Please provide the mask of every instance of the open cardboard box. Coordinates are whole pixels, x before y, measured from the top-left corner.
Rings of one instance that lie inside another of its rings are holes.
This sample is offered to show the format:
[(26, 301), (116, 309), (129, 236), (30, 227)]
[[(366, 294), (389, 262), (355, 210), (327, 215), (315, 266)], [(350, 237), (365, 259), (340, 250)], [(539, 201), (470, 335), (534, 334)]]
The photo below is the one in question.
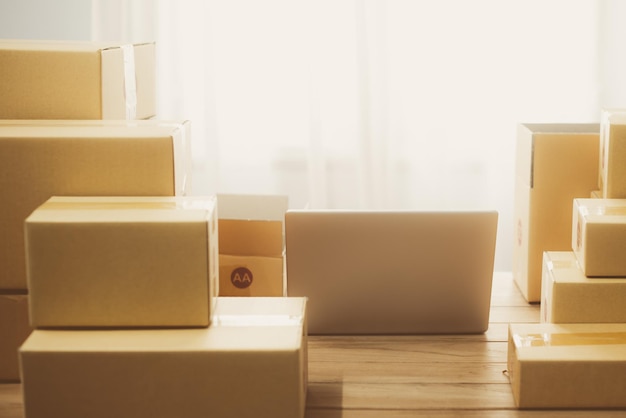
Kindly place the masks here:
[(284, 266), (284, 215), (288, 208), (288, 200), (287, 196), (271, 195), (239, 195), (217, 194), (218, 206), (220, 262), (220, 296), (284, 296), (285, 281)]
[(603, 109), (601, 115), (600, 161), (600, 169), (599, 184), (601, 191), (601, 197), (606, 198), (626, 198), (626, 109)]
[(514, 217), (515, 239), (513, 253), (513, 276), (516, 284), (528, 302), (540, 302), (541, 296), (542, 258), (544, 251), (571, 251), (571, 211), (572, 199), (579, 197), (588, 197), (592, 191), (598, 189), (599, 133), (600, 128), (598, 124), (524, 124), (518, 126), (516, 156), (516, 172)]

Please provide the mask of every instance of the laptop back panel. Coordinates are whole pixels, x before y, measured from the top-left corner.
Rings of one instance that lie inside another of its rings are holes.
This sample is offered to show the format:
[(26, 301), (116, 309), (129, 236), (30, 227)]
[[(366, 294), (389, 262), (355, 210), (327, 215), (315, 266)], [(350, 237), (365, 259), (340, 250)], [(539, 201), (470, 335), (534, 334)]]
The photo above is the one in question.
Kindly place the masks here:
[(287, 296), (308, 296), (308, 325), (310, 334), (411, 334), (482, 333), (488, 328), (497, 223), (497, 212), (393, 212), (371, 211), (318, 211), (304, 210), (286, 212), (286, 242)]

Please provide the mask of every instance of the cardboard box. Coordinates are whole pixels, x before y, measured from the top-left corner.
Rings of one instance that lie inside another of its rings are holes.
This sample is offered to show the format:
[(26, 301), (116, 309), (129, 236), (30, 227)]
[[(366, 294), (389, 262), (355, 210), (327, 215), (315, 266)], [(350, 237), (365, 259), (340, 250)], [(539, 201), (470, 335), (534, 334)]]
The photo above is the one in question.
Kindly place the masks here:
[(156, 72), (154, 43), (127, 45), (98, 42), (64, 41), (0, 40), (0, 119), (146, 119), (154, 116), (156, 112)]
[(573, 199), (573, 215), (571, 241), (572, 248), (585, 275), (589, 277), (626, 277), (626, 259), (625, 255), (626, 247), (626, 199)]
[(600, 165), (599, 185), (602, 192), (601, 198), (626, 198), (626, 109), (603, 109), (601, 113)]
[(18, 382), (20, 379), (19, 370), (18, 349), (26, 339), (32, 330), (29, 324), (28, 317), (28, 296), (23, 294), (0, 294), (0, 382)]
[(0, 289), (26, 290), (25, 256), (24, 251), (23, 224), (28, 215), (51, 196), (164, 196), (183, 195), (188, 193), (189, 153), (189, 122), (136, 121), (132, 122), (34, 121), (20, 121), (0, 120), (0, 203), (0, 230), (4, 232), (0, 244)]
[(575, 255), (571, 250), (567, 252), (544, 252), (542, 301), (541, 306), (541, 322), (560, 323), (626, 323), (626, 278), (587, 278), (579, 265)]
[(513, 279), (528, 302), (540, 302), (541, 296), (542, 258), (544, 251), (571, 251), (571, 211), (572, 199), (579, 197), (588, 197), (592, 191), (597, 189), (599, 150), (599, 124), (526, 124), (518, 126), (517, 141), (514, 225), (516, 231), (513, 255)]
[(284, 215), (288, 208), (288, 200), (287, 196), (267, 195), (237, 195), (219, 194), (217, 198), (218, 202), (220, 263), (220, 296), (283, 296), (285, 287), (284, 282)]
[(626, 328), (626, 324), (547, 324), (510, 324), (509, 329), (508, 356), (508, 372), (516, 405), (521, 409), (548, 408), (605, 409), (626, 407)]
[(218, 298), (214, 324), (209, 328), (165, 330), (103, 330), (95, 331), (35, 330), (20, 349), (25, 413), (27, 417), (104, 418), (128, 416), (135, 418), (205, 417), (236, 418), (295, 418), (304, 416), (307, 380), (306, 298)]
[(218, 285), (217, 217), (214, 197), (52, 197), (29, 216), (25, 223), (28, 283), (30, 295), (30, 322), (33, 327), (161, 327), (209, 326)]

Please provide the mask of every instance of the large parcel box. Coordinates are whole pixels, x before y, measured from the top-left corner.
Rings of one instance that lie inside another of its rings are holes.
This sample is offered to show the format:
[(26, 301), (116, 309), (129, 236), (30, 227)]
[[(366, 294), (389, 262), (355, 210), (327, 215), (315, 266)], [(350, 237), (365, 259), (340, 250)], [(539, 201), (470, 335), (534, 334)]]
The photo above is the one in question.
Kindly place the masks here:
[(19, 372), (18, 349), (26, 339), (31, 332), (28, 317), (28, 295), (22, 294), (0, 294), (0, 382), (18, 382), (20, 377)]
[(53, 197), (36, 209), (25, 221), (27, 275), (30, 298), (30, 322), (33, 327), (161, 327), (208, 326), (217, 294), (218, 279), (217, 218), (214, 197), (185, 197)]
[(591, 277), (626, 277), (626, 199), (590, 199), (573, 199), (573, 217), (572, 224), (571, 245), (575, 253), (580, 265), (586, 276)]
[(600, 161), (599, 184), (602, 198), (626, 198), (626, 109), (603, 109), (601, 113)]
[(187, 194), (187, 173), (191, 170), (188, 163), (189, 131), (189, 122), (135, 121), (131, 122), (95, 121), (0, 121), (0, 222), (0, 230), (3, 234), (0, 244), (0, 289), (26, 289), (25, 257), (24, 252), (24, 221), (28, 215), (51, 196), (170, 196)]
[(572, 251), (565, 252), (544, 252), (541, 312), (541, 322), (562, 323), (626, 323), (626, 278), (590, 278), (585, 275), (580, 266), (575, 255)]
[(516, 405), (520, 408), (528, 409), (537, 408), (543, 409), (554, 408), (599, 409), (626, 408), (626, 328), (626, 324), (510, 324), (509, 329), (508, 356), (508, 372)]
[(108, 418), (112, 417), (155, 418), (183, 417), (188, 418), (300, 418), (304, 416), (307, 376), (306, 298), (218, 298), (213, 326), (207, 328), (163, 330), (35, 330), (20, 349), (25, 414), (28, 418), (51, 417), (78, 418)]
[(284, 296), (284, 216), (288, 206), (288, 197), (279, 195), (252, 195), (218, 194), (218, 201), (220, 264), (220, 296)]
[(131, 44), (127, 45), (97, 42), (65, 41), (0, 40), (0, 119), (146, 119), (154, 116), (156, 111), (155, 76), (155, 43)]
[(599, 124), (525, 124), (519, 126), (517, 136), (514, 223), (513, 276), (515, 282), (526, 299), (530, 302), (540, 302), (541, 296), (542, 256), (544, 251), (571, 251), (571, 211), (572, 199), (579, 197), (589, 197), (592, 191), (598, 188)]

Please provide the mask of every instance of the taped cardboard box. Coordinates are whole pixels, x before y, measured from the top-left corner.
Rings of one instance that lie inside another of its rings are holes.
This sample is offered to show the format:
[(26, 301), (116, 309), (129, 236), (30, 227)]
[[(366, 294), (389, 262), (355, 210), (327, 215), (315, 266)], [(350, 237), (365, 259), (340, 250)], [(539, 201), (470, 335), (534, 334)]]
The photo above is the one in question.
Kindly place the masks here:
[(560, 323), (626, 323), (626, 278), (590, 278), (586, 277), (579, 264), (575, 255), (571, 250), (567, 252), (545, 252), (544, 255), (542, 300), (541, 305), (541, 322)]
[(544, 251), (571, 251), (571, 211), (572, 199), (579, 197), (588, 197), (592, 191), (598, 189), (599, 131), (599, 124), (524, 124), (518, 126), (517, 138), (514, 225), (513, 273), (514, 281), (528, 302), (539, 302), (541, 297), (542, 257)]
[(516, 405), (523, 409), (605, 409), (626, 408), (626, 324), (545, 324), (510, 324), (509, 329), (508, 356), (508, 373)]
[(0, 382), (18, 382), (20, 378), (19, 370), (18, 349), (26, 339), (32, 330), (29, 324), (28, 315), (28, 296), (17, 294), (0, 294)]
[(20, 121), (0, 120), (0, 202), (0, 230), (4, 232), (0, 245), (0, 289), (26, 290), (26, 282), (23, 225), (27, 216), (51, 196), (167, 196), (188, 194), (188, 174), (191, 169), (189, 162), (189, 122), (136, 121), (132, 122), (118, 121)]
[(146, 119), (154, 116), (156, 111), (155, 43), (127, 44), (79, 41), (0, 40), (0, 119)]
[(278, 195), (240, 195), (218, 194), (218, 200), (220, 263), (220, 296), (283, 296), (285, 287), (284, 260), (284, 215), (288, 208), (288, 197)]
[(602, 198), (626, 198), (626, 109), (603, 109), (601, 113), (600, 168), (599, 184)]
[(97, 331), (35, 330), (20, 349), (25, 413), (27, 417), (104, 418), (127, 416), (137, 418), (203, 417), (238, 418), (296, 418), (304, 416), (307, 382), (306, 298), (218, 298), (213, 326), (201, 329), (151, 330), (103, 330)]
[(209, 326), (218, 285), (217, 217), (214, 197), (52, 197), (29, 216), (25, 223), (28, 283), (30, 295), (30, 322), (33, 327), (156, 327)]
[(585, 275), (589, 277), (626, 277), (626, 216), (626, 199), (589, 199), (573, 199), (573, 214), (571, 244), (573, 250)]

